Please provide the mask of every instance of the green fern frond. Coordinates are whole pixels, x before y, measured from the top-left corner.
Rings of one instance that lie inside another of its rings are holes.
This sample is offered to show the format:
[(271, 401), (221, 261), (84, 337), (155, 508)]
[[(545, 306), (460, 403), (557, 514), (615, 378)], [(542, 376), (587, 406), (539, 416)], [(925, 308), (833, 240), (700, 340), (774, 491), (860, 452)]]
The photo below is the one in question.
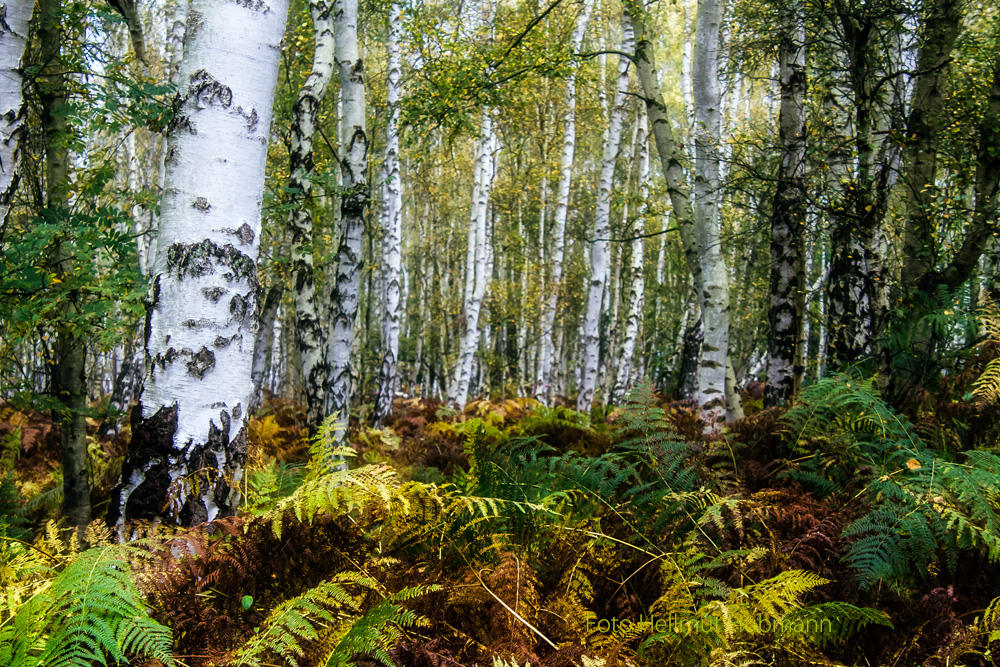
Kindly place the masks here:
[(52, 580), (51, 586), (40, 591), (18, 609), (13, 624), (13, 634), (5, 628), (0, 634), (0, 654), (6, 658), (8, 667), (91, 667), (94, 663), (123, 662), (131, 655), (144, 655), (172, 666), (170, 630), (150, 618), (132, 576), (132, 559), (142, 557), (145, 553), (135, 546), (106, 545), (93, 548), (77, 555), (61, 573)]
[(322, 623), (335, 623), (339, 614), (358, 611), (359, 598), (349, 593), (344, 587), (350, 585), (374, 590), (379, 584), (369, 577), (353, 572), (346, 572), (320, 584), (302, 594), (285, 601), (271, 612), (254, 635), (234, 656), (230, 663), (235, 666), (260, 667), (264, 658), (270, 654), (276, 655), (294, 667), (304, 654), (303, 642), (319, 640), (318, 626)]
[(353, 470), (336, 470), (307, 481), (290, 496), (277, 502), (272, 513), (272, 528), (276, 536), (280, 537), (285, 512), (291, 510), (299, 521), (311, 522), (319, 513), (336, 515), (349, 513), (363, 508), (369, 503), (381, 499), (391, 499), (399, 486), (397, 477), (392, 469), (383, 465), (372, 465)]
[(427, 619), (403, 607), (400, 603), (439, 589), (439, 585), (410, 587), (384, 598), (362, 616), (351, 623), (324, 662), (327, 667), (353, 667), (355, 656), (363, 655), (388, 667), (395, 665), (389, 653), (401, 637), (403, 628), (425, 625), (429, 623)]
[(883, 580), (895, 585), (913, 572), (925, 574), (930, 563), (942, 556), (949, 569), (956, 568), (958, 549), (978, 549), (994, 562), (1000, 559), (1000, 458), (990, 452), (966, 452), (966, 463), (958, 464), (942, 461), (922, 453), (910, 461), (910, 468), (877, 478), (870, 483), (866, 493), (872, 499), (873, 509), (844, 529), (843, 537), (854, 539), (843, 559), (856, 570), (859, 583), (865, 588)]
[(731, 589), (725, 599), (715, 599), (698, 604), (690, 592), (691, 572), (679, 562), (671, 560), (662, 569), (666, 578), (664, 595), (654, 604), (654, 612), (662, 618), (669, 618), (665, 628), (653, 627), (654, 633), (642, 644), (641, 651), (659, 656), (668, 656), (678, 664), (707, 664), (720, 654), (737, 650), (738, 644), (747, 638), (772, 633), (802, 608), (802, 596), (829, 581), (809, 571), (790, 570), (754, 585)]
[(872, 379), (862, 379), (851, 375), (835, 373), (814, 383), (803, 391), (799, 402), (784, 414), (781, 420), (791, 431), (794, 450), (813, 452), (818, 445), (848, 461), (859, 459), (878, 463), (889, 449), (894, 448), (914, 452), (923, 449), (923, 444), (910, 423), (894, 412), (882, 399)]

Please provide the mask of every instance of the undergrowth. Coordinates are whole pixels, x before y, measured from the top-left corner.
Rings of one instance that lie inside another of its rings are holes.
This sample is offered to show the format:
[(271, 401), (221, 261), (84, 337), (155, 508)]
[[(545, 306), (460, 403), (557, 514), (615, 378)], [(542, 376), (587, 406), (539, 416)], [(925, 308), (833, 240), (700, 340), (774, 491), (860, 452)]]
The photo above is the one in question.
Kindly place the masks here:
[[(1000, 455), (986, 448), (946, 451), (927, 445), (921, 430), (884, 401), (870, 379), (833, 374), (811, 385), (787, 412), (763, 411), (716, 440), (686, 438), (687, 419), (642, 384), (598, 427), (585, 415), (524, 400), (475, 403), (462, 413), (443, 411), (433, 403), (407, 402), (384, 427), (358, 432), (359, 448), (332, 449), (332, 419), (308, 442), (286, 404), (255, 419), (241, 514), (181, 531), (152, 526), (132, 526), (144, 539), (126, 545), (112, 544), (107, 531), (90, 531), (91, 550), (79, 551), (62, 540), (54, 524), (34, 540), (14, 507), (5, 505), (0, 544), (0, 665), (178, 664), (182, 665), (452, 667), (480, 664), (610, 667), (614, 665), (988, 664), (990, 643), (1000, 640), (1000, 606), (987, 582), (1000, 556)], [(0, 504), (11, 499), (9, 472), (0, 485)], [(976, 562), (978, 579), (962, 572), (966, 562)], [(994, 382), (989, 368), (976, 387)], [(567, 437), (583, 433), (576, 450)]]

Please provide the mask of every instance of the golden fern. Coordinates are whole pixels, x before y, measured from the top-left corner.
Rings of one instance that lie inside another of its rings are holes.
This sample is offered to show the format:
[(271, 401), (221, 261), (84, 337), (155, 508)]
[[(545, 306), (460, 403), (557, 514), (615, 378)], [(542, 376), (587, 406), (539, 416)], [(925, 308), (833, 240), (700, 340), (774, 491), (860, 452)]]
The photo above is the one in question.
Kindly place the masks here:
[[(806, 606), (802, 600), (809, 592), (829, 581), (810, 571), (790, 570), (759, 583), (733, 589), (722, 588), (693, 575), (694, 560), (679, 554), (665, 557), (661, 570), (664, 592), (651, 608), (652, 635), (642, 644), (642, 652), (670, 664), (755, 664), (758, 649), (775, 640), (778, 646), (821, 647), (830, 641), (839, 640), (871, 623), (888, 624), (888, 618), (879, 611), (858, 608), (844, 602)], [(705, 601), (697, 598), (696, 589), (700, 584), (703, 589), (724, 593), (724, 597)]]
[(496, 519), (514, 513), (539, 512), (551, 515), (551, 511), (537, 504), (465, 494), (453, 485), (440, 486), (416, 481), (401, 482), (394, 470), (384, 465), (369, 465), (351, 470), (333, 470), (305, 482), (290, 496), (275, 503), (271, 511), (261, 516), (270, 523), (275, 536), (280, 538), (283, 524), (292, 517), (299, 522), (312, 522), (319, 516), (331, 517), (349, 516), (359, 530), (372, 532), (381, 548), (385, 550), (402, 545), (436, 545), (439, 551), (453, 548), (468, 560), (479, 561), (489, 552), (505, 549), (506, 533), (496, 525)]
[[(989, 362), (981, 375), (974, 381), (972, 394), (973, 399), (981, 404), (989, 405), (1000, 401), (1000, 359), (994, 359)], [(978, 322), (988, 341), (995, 342), (1000, 342), (1000, 307), (990, 299), (989, 294), (983, 294), (982, 299), (982, 304), (978, 310)]]
[(1000, 358), (989, 360), (982, 374), (974, 381), (972, 395), (975, 401), (981, 404), (988, 405), (995, 403), (1000, 399)]

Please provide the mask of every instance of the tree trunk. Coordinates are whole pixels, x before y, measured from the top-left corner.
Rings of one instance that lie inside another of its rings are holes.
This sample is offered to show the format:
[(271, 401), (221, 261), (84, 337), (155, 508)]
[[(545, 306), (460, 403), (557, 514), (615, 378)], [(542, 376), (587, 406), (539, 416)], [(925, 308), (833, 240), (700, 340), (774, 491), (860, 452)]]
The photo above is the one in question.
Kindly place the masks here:
[[(68, 127), (65, 110), (68, 98), (67, 85), (61, 51), (62, 34), (62, 0), (40, 0), (37, 30), (40, 42), (40, 60), (43, 76), (39, 83), (42, 129), (45, 147), (45, 204), (52, 219), (60, 221), (63, 228), (55, 239), (51, 259), (55, 275), (63, 282), (73, 273), (75, 252), (70, 230), (68, 190), (70, 186), (69, 178)], [(57, 326), (56, 356), (53, 371), (53, 387), (60, 407), (53, 411), (53, 422), (61, 422), (61, 441), (63, 472), (63, 512), (79, 539), (91, 516), (89, 477), (87, 465), (86, 423), (84, 413), (87, 395), (85, 338), (78, 328), (69, 323), (74, 318), (76, 294), (70, 291), (62, 308), (63, 319)]]
[(293, 118), (290, 131), (289, 170), (288, 189), (300, 202), (289, 211), (287, 222), (291, 241), (291, 282), (295, 313), (295, 337), (299, 352), (306, 399), (306, 423), (313, 433), (325, 416), (326, 386), (331, 371), (326, 355), (326, 331), (323, 319), (327, 311), (325, 301), (316, 290), (317, 270), (314, 264), (314, 242), (311, 199), (314, 173), (313, 137), (317, 130), (317, 119), (327, 87), (333, 74), (335, 49), (331, 8), (328, 0), (312, 0), (309, 5), (315, 36), (312, 68), (293, 105)]
[(631, 231), (632, 236), (630, 269), (628, 274), (629, 280), (627, 302), (628, 306), (618, 372), (613, 395), (615, 404), (619, 404), (623, 401), (632, 376), (634, 351), (642, 315), (645, 283), (643, 273), (645, 222), (649, 192), (649, 173), (650, 169), (649, 154), (648, 119), (645, 109), (640, 109), (638, 116), (638, 126), (636, 138), (638, 157), (638, 175), (640, 202), (640, 209), (634, 226)]
[(0, 80), (0, 242), (3, 242), (6, 220), (20, 177), (21, 140), (24, 133), (26, 110), (22, 94), (21, 66), (28, 33), (28, 27), (34, 8), (34, 2), (30, 0), (10, 0), (2, 5), (6, 22), (0, 22), (0, 71), (4, 72)]
[(838, 3), (833, 5), (844, 44), (853, 108), (852, 151), (856, 156), (848, 162), (851, 175), (844, 180), (846, 187), (835, 210), (831, 240), (831, 267), (828, 295), (829, 358), (835, 364), (853, 363), (873, 354), (885, 322), (886, 309), (885, 220), (893, 167), (888, 151), (892, 141), (876, 134), (880, 89), (877, 81), (881, 76), (874, 68), (873, 50), (880, 48), (871, 14), (854, 14), (851, 6)]
[(805, 136), (806, 121), (804, 104), (806, 88), (805, 53), (805, 27), (796, 9), (795, 14), (786, 19), (779, 50), (779, 75), (781, 99), (778, 124), (782, 153), (771, 214), (771, 253), (768, 359), (765, 393), (765, 406), (781, 405), (792, 398), (802, 384), (802, 328), (804, 320), (805, 271), (804, 262), (806, 219), (806, 198), (804, 175), (806, 151)]
[[(554, 398), (552, 382), (552, 370), (555, 358), (554, 339), (555, 321), (564, 265), (566, 226), (568, 215), (576, 139), (576, 80), (578, 67), (574, 65), (567, 76), (565, 98), (566, 109), (563, 125), (563, 138), (559, 180), (552, 232), (551, 272), (548, 281), (548, 289), (543, 306), (539, 366), (534, 393), (543, 403), (550, 404)], [(595, 0), (585, 0), (577, 19), (571, 42), (574, 53), (580, 51)]]
[(983, 253), (994, 236), (1000, 191), (1000, 55), (992, 63), (992, 81), (988, 96), (987, 109), (979, 125), (979, 144), (974, 187), (975, 205), (971, 221), (961, 246), (946, 266), (925, 279), (924, 290), (928, 290), (932, 284), (954, 289), (971, 278)]
[(719, 209), (720, 187), (719, 148), (721, 144), (721, 120), (718, 52), (721, 15), (721, 0), (701, 0), (698, 4), (697, 22), (692, 69), (696, 120), (695, 143), (694, 213), (697, 245), (702, 275), (702, 316), (704, 324), (704, 336), (699, 364), (698, 400), (708, 432), (717, 432), (719, 422), (724, 421), (726, 401), (725, 380), (729, 338), (729, 276), (721, 246), (721, 221)]
[[(591, 275), (588, 292), (587, 308), (584, 320), (583, 341), (583, 363), (581, 373), (581, 383), (578, 389), (577, 411), (589, 412), (593, 404), (600, 358), (600, 313), (607, 278), (611, 199), (614, 175), (626, 110), (625, 104), (629, 81), (628, 70), (631, 60), (623, 55), (619, 60), (615, 94), (603, 152), (591, 249)], [(627, 12), (623, 17), (621, 51), (626, 54), (633, 52), (635, 46), (633, 28)]]
[(392, 403), (398, 384), (398, 359), (400, 332), (400, 319), (403, 308), (400, 297), (400, 277), (402, 262), (402, 186), (399, 162), (399, 139), (398, 124), (402, 69), (400, 42), (403, 28), (400, 4), (394, 1), (390, 7), (388, 22), (388, 55), (389, 65), (387, 95), (388, 114), (386, 131), (385, 168), (386, 179), (383, 189), (383, 199), (385, 228), (383, 232), (383, 278), (385, 282), (385, 315), (382, 325), (382, 358), (379, 389), (375, 410), (376, 420), (380, 422), (392, 413)]
[(282, 0), (254, 5), (193, 0), (190, 12), (199, 19), (197, 30), (187, 32), (181, 75), (182, 87), (168, 139), (167, 170), (158, 247), (152, 271), (146, 350), (149, 362), (142, 400), (132, 414), (132, 439), (122, 472), (122, 481), (111, 500), (108, 523), (165, 519), (189, 525), (236, 513), (240, 498), (239, 485), (246, 453), (246, 426), (250, 389), (262, 193), (273, 97), (287, 6)]
[(248, 408), (251, 413), (263, 406), (263, 389), (265, 376), (275, 337), (274, 333), (275, 325), (280, 304), (284, 291), (284, 287), (280, 282), (276, 282), (268, 291), (262, 306), (258, 322), (258, 329), (255, 338), (251, 376), (252, 390)]
[(935, 223), (936, 217), (935, 204), (940, 194), (937, 185), (937, 160), (940, 138), (944, 135), (946, 118), (946, 85), (952, 52), (959, 33), (962, 20), (962, 6), (955, 0), (939, 0), (932, 3), (926, 20), (924, 34), (916, 67), (917, 72), (906, 133), (909, 140), (904, 150), (903, 158), (905, 166), (903, 197), (905, 204), (905, 219), (901, 278), (902, 317), (893, 325), (908, 341), (904, 348), (890, 351), (893, 356), (889, 393), (892, 397), (914, 383), (918, 383), (934, 368), (933, 339), (925, 323), (920, 322), (922, 316), (939, 305), (935, 285), (920, 283), (936, 272), (938, 259)]
[(464, 408), (473, 379), (473, 367), (481, 331), (479, 324), (480, 314), (486, 286), (489, 279), (488, 266), (488, 238), (487, 231), (489, 199), (494, 175), (494, 153), (499, 149), (489, 110), (483, 109), (479, 138), (476, 142), (476, 156), (474, 160), (474, 183), (468, 239), (465, 292), (464, 325), (460, 343), (459, 356), (452, 387), (449, 391), (449, 403), (458, 409)]
[(358, 0), (335, 0), (334, 11), (336, 46), (336, 60), (340, 77), (342, 140), (340, 148), (342, 183), (341, 210), (341, 236), (337, 259), (337, 276), (331, 299), (333, 318), (330, 337), (330, 391), (331, 409), (342, 428), (337, 432), (336, 445), (343, 445), (347, 443), (351, 393), (351, 358), (355, 319), (358, 311), (361, 272), (362, 238), (370, 192), (366, 176), (368, 143), (366, 128), (366, 106), (363, 63), (359, 55), (357, 35)]

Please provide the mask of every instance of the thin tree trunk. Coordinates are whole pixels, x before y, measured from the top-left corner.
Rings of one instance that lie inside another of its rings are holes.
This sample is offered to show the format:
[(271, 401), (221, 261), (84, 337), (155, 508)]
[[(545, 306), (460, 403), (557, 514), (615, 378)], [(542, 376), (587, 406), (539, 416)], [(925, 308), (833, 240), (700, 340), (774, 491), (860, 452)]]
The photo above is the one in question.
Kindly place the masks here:
[(358, 12), (357, 0), (334, 0), (334, 13), (336, 45), (336, 60), (340, 77), (342, 140), (340, 148), (342, 184), (341, 194), (341, 235), (338, 253), (336, 282), (330, 300), (333, 312), (330, 340), (330, 395), (332, 412), (341, 428), (337, 431), (336, 446), (347, 443), (351, 394), (352, 344), (359, 299), (364, 222), (370, 195), (366, 174), (368, 143), (366, 128), (366, 102), (364, 84), (364, 66), (359, 54), (357, 26)]
[(383, 232), (383, 255), (385, 290), (385, 315), (382, 325), (382, 358), (379, 391), (375, 409), (376, 420), (380, 422), (392, 413), (392, 403), (398, 383), (398, 359), (400, 332), (400, 318), (403, 309), (400, 298), (400, 277), (402, 262), (401, 226), (402, 222), (402, 186), (399, 162), (399, 141), (398, 124), (402, 69), (400, 42), (402, 35), (402, 17), (400, 4), (394, 1), (390, 7), (388, 22), (388, 56), (389, 64), (387, 94), (387, 140), (385, 152), (385, 169), (386, 179), (383, 189), (383, 197), (385, 228)]
[(465, 293), (464, 324), (454, 382), (449, 392), (449, 403), (459, 409), (464, 408), (474, 378), (473, 367), (481, 333), (479, 322), (486, 285), (489, 279), (488, 266), (488, 242), (487, 233), (489, 200), (494, 174), (494, 154), (498, 149), (489, 110), (483, 109), (480, 131), (476, 144), (476, 157), (474, 161), (475, 178), (468, 242)]
[(698, 4), (696, 35), (694, 48), (692, 81), (694, 90), (696, 127), (695, 146), (694, 212), (697, 243), (702, 274), (702, 316), (704, 323), (704, 336), (699, 364), (698, 398), (708, 432), (717, 432), (719, 422), (725, 420), (726, 386), (725, 381), (729, 339), (729, 276), (721, 246), (721, 221), (719, 209), (720, 189), (719, 148), (721, 144), (721, 120), (718, 53), (721, 16), (721, 0), (701, 0)]
[[(73, 273), (75, 252), (70, 235), (68, 125), (64, 109), (68, 99), (67, 84), (61, 52), (62, 30), (62, 0), (40, 0), (37, 30), (40, 42), (40, 60), (44, 80), (39, 82), (42, 128), (45, 145), (45, 205), (53, 219), (60, 220), (64, 229), (56, 239), (51, 258), (54, 272), (61, 282)], [(84, 336), (67, 322), (74, 317), (76, 294), (70, 291), (62, 311), (65, 320), (57, 326), (56, 357), (53, 375), (55, 393), (61, 408), (53, 411), (53, 421), (61, 422), (61, 439), (63, 474), (63, 510), (78, 539), (82, 539), (82, 529), (90, 522), (91, 514), (85, 419), (86, 397), (86, 349)]]
[[(594, 392), (597, 384), (600, 352), (600, 313), (606, 282), (610, 225), (611, 194), (616, 163), (626, 111), (625, 104), (629, 81), (628, 70), (631, 60), (626, 56), (620, 56), (614, 101), (603, 152), (601, 173), (599, 183), (591, 252), (591, 277), (589, 283), (587, 308), (584, 320), (581, 384), (578, 390), (577, 411), (590, 412), (594, 399)], [(627, 54), (633, 52), (635, 46), (633, 28), (627, 12), (623, 17), (621, 51)]]
[(255, 340), (251, 373), (252, 390), (248, 408), (251, 413), (263, 406), (263, 386), (269, 358), (274, 344), (274, 337), (275, 324), (284, 289), (281, 282), (276, 281), (268, 291), (261, 309)]
[[(554, 329), (565, 256), (565, 236), (571, 188), (576, 139), (576, 107), (577, 101), (576, 88), (577, 66), (574, 65), (567, 76), (565, 98), (566, 110), (563, 125), (563, 140), (559, 179), (552, 231), (551, 271), (548, 281), (548, 289), (543, 306), (539, 366), (534, 389), (535, 396), (544, 403), (551, 404), (554, 398), (554, 389), (552, 383), (552, 369), (555, 358)], [(595, 0), (585, 0), (577, 19), (571, 42), (574, 52), (580, 51)]]
[(152, 274), (146, 348), (149, 362), (142, 400), (133, 414), (131, 443), (122, 471), (122, 481), (111, 500), (108, 523), (166, 519), (189, 525), (236, 513), (240, 498), (239, 483), (246, 454), (246, 422), (248, 415), (260, 233), (260, 210), (274, 89), (287, 7), (283, 0), (253, 5), (193, 0), (191, 10), (199, 19), (199, 30), (188, 32), (180, 79), (184, 84), (170, 130), (160, 237)]
[(108, 0), (108, 4), (125, 18), (135, 57), (142, 65), (144, 70), (148, 71), (149, 64), (146, 51), (145, 38), (136, 0)]
[(645, 109), (640, 109), (638, 116), (638, 127), (636, 137), (638, 157), (638, 173), (640, 208), (635, 224), (631, 232), (633, 239), (631, 246), (631, 255), (627, 304), (628, 308), (625, 325), (617, 378), (613, 394), (614, 402), (619, 404), (623, 401), (632, 376), (635, 346), (642, 317), (645, 284), (643, 272), (644, 264), (644, 248), (645, 220), (649, 195), (649, 178), (650, 166), (648, 124), (648, 119)]
[(24, 132), (26, 109), (22, 94), (22, 60), (27, 40), (28, 28), (34, 8), (34, 0), (9, 0), (1, 6), (6, 20), (0, 23), (0, 71), (3, 75), (0, 79), (0, 243), (2, 243), (8, 213), (20, 179), (21, 142)]
[(311, 432), (316, 430), (325, 415), (326, 387), (331, 368), (326, 357), (326, 331), (324, 317), (329, 308), (316, 289), (317, 270), (314, 264), (314, 242), (311, 198), (314, 174), (313, 138), (317, 130), (317, 119), (334, 67), (334, 42), (332, 8), (327, 0), (311, 0), (309, 6), (315, 37), (312, 69), (296, 98), (290, 130), (289, 169), (288, 189), (301, 200), (289, 212), (287, 222), (291, 243), (291, 281), (295, 315), (295, 337), (299, 352), (306, 399), (306, 422)]

